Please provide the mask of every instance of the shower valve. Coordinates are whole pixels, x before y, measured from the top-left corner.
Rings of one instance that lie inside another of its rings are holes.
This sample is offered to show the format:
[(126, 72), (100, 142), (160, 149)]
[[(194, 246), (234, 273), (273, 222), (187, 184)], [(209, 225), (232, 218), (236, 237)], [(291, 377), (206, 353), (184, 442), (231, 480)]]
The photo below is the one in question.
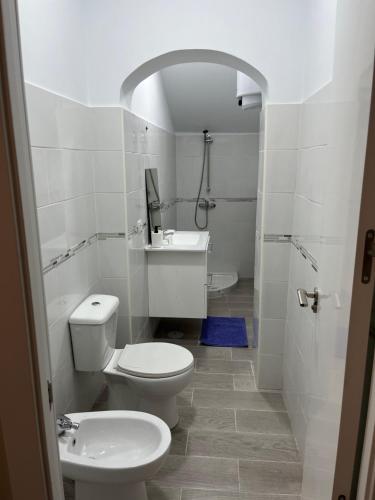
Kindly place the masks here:
[(216, 208), (216, 202), (213, 200), (212, 200), (205, 198), (206, 199), (201, 199), (201, 201), (199, 201), (199, 207), (205, 209), (211, 209)]

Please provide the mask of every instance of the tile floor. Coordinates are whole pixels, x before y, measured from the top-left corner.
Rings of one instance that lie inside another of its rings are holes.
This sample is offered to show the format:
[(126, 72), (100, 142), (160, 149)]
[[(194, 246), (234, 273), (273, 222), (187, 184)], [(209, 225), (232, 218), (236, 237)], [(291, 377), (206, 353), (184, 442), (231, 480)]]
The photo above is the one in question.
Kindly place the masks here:
[[(257, 391), (252, 370), (252, 349), (207, 347), (199, 345), (200, 322), (192, 320), (162, 320), (154, 340), (165, 340), (183, 345), (193, 353), (196, 361), (193, 381), (178, 397), (180, 420), (177, 426), (172, 432), (172, 445), (170, 454), (159, 473), (148, 485), (149, 500), (299, 500), (302, 470), (298, 452), (281, 395), (277, 393)], [(223, 296), (209, 300), (209, 314), (219, 316), (241, 316), (246, 318), (249, 342), (251, 346), (252, 324), (252, 280), (241, 280), (236, 287)], [(67, 484), (67, 498), (72, 499), (72, 484)], [(182, 338), (170, 338), (182, 333)]]

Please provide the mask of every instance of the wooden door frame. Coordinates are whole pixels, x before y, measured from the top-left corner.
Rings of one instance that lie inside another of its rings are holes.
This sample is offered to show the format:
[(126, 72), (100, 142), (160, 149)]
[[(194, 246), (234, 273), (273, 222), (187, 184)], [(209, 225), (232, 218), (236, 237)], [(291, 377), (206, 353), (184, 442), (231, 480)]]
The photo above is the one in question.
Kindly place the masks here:
[(0, 498), (8, 500), (58, 500), (63, 499), (62, 481), (56, 437), (54, 408), (51, 402), (51, 374), (49, 356), (48, 335), (38, 231), (24, 90), (19, 34), (19, 27), (16, 0), (0, 0), (0, 228), (1, 232), (0, 261), (1, 286), (0, 291), (1, 342), (0, 357), (1, 374), (0, 383), (2, 402), (0, 416)]

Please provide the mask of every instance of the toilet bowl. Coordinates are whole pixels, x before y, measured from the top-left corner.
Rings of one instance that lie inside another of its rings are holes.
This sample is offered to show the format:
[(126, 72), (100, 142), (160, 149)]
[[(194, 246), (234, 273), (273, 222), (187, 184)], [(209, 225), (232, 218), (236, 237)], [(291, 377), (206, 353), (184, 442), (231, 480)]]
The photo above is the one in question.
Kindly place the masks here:
[(68, 415), (73, 421), (79, 424), (79, 429), (66, 431), (59, 439), (59, 449), (63, 475), (75, 481), (75, 500), (147, 500), (145, 481), (151, 479), (161, 467), (169, 451), (171, 440), (171, 434), (169, 428), (161, 419), (145, 413), (132, 411), (108, 411), (98, 412), (77, 413)]
[(178, 423), (178, 415), (176, 403), (176, 395), (188, 385), (193, 375), (194, 365), (194, 359), (190, 351), (183, 347), (168, 343), (159, 342), (143, 343), (132, 345), (126, 345), (124, 349), (115, 349), (116, 332), (119, 301), (117, 297), (106, 295), (91, 295), (78, 306), (69, 319), (74, 355), (75, 368), (79, 371), (103, 371), (106, 377), (109, 389), (109, 409), (120, 410), (136, 410), (145, 411), (161, 418), (172, 428)]
[(178, 424), (178, 415), (176, 401), (176, 395), (186, 387), (192, 379), (194, 367), (194, 359), (189, 350), (173, 344), (154, 342), (126, 346), (123, 350), (116, 350), (108, 364), (103, 371), (106, 376), (109, 390), (109, 407), (115, 409), (123, 409), (130, 405), (135, 409), (148, 412), (161, 418), (172, 428)]

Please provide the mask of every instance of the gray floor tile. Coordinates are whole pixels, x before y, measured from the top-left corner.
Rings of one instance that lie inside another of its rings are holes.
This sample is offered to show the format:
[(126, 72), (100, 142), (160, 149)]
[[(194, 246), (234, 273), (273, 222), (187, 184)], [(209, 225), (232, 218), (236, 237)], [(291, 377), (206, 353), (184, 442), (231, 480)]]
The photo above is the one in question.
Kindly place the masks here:
[(287, 412), (272, 412), (262, 411), (240, 410), (236, 410), (236, 416), (237, 430), (241, 432), (257, 432), (262, 433), (285, 434), (292, 434), (289, 418)]
[(188, 434), (188, 430), (177, 425), (171, 432), (172, 436), (172, 441), (171, 445), (170, 454), (175, 455), (185, 455), (186, 453), (187, 442)]
[(162, 486), (167, 486), (187, 488), (209, 488), (213, 485), (222, 490), (229, 491), (238, 491), (238, 464), (237, 460), (205, 457), (183, 457), (170, 455), (152, 482), (152, 485), (158, 484)]
[(206, 373), (202, 372), (202, 373), (195, 372), (193, 375), (193, 379), (189, 386), (189, 387), (194, 388), (200, 388), (223, 389), (227, 389), (231, 390), (234, 386), (233, 383), (233, 376), (230, 374), (222, 374)]
[(223, 317), (229, 317), (231, 316), (229, 308), (222, 307), (218, 308), (219, 307), (212, 307), (210, 306), (207, 308), (207, 312), (208, 316)]
[(276, 494), (293, 494), (298, 495), (301, 489), (302, 471), (302, 464), (296, 463), (258, 461), (246, 461), (240, 460), (239, 464), (240, 486), (240, 491), (247, 491), (253, 493)]
[(176, 398), (177, 404), (177, 406), (183, 407), (192, 405), (192, 400), (193, 392), (192, 388), (186, 388), (186, 389), (179, 393)]
[(231, 301), (229, 298), (228, 302), (228, 306), (227, 307), (231, 310), (245, 310), (249, 312), (253, 309), (252, 305), (249, 300), (245, 301), (238, 301), (240, 300)]
[(217, 360), (205, 359), (197, 359), (196, 370), (200, 372), (218, 373), (239, 374), (247, 374), (251, 372), (251, 364), (247, 361)]
[(265, 392), (232, 391), (196, 389), (193, 395), (193, 406), (201, 407), (222, 408), (232, 408), (258, 410), (273, 411), (285, 411), (285, 407), (281, 395), (277, 393)]
[(147, 490), (148, 500), (180, 500), (181, 492), (180, 488), (163, 488), (159, 486), (147, 486)]
[(204, 430), (202, 429), (224, 431), (235, 431), (235, 414), (233, 409), (200, 408), (192, 407), (179, 408), (180, 421), (179, 419), (179, 427), (191, 430), (197, 429)]
[(183, 489), (182, 492), (181, 500), (300, 500), (300, 496), (290, 495), (254, 495), (250, 493), (244, 492), (237, 492), (229, 493), (224, 491), (212, 490)]
[(205, 346), (186, 346), (187, 349), (192, 353), (195, 358), (210, 359), (214, 359), (231, 360), (231, 349), (229, 348), (215, 347)]
[(229, 309), (230, 315), (230, 317), (238, 317), (247, 319), (251, 319), (252, 317), (252, 311), (249, 309)]
[(255, 357), (255, 350), (250, 348), (232, 348), (232, 360), (237, 361), (244, 360), (248, 360), (253, 361)]
[(195, 456), (204, 456), (230, 458), (238, 458), (246, 460), (265, 460), (295, 462), (299, 460), (299, 456), (293, 436), (283, 436), (267, 434), (259, 434), (232, 432), (212, 431), (204, 431), (194, 430), (189, 433), (187, 449), (187, 454)]
[(233, 378), (234, 384), (234, 388), (235, 390), (244, 391), (257, 391), (257, 387), (256, 386), (254, 377), (251, 375), (234, 375)]

